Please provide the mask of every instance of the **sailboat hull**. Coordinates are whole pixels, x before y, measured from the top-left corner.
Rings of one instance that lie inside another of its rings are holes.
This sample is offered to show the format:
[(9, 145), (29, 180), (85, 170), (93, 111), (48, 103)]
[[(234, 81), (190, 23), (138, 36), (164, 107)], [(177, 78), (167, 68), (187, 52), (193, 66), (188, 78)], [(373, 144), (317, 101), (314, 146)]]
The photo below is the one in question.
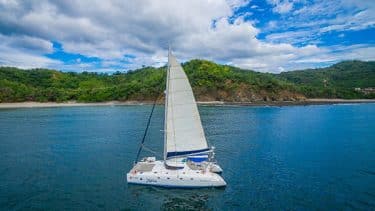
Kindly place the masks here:
[(166, 168), (164, 161), (159, 161), (147, 162), (138, 162), (128, 174), (127, 172), (127, 182), (131, 184), (146, 185), (159, 186), (163, 187), (178, 188), (193, 188), (216, 187), (222, 187), (226, 186), (226, 183), (221, 176), (208, 170), (209, 168), (203, 169), (193, 169), (187, 164), (185, 164), (184, 168), (176, 169), (170, 169)]

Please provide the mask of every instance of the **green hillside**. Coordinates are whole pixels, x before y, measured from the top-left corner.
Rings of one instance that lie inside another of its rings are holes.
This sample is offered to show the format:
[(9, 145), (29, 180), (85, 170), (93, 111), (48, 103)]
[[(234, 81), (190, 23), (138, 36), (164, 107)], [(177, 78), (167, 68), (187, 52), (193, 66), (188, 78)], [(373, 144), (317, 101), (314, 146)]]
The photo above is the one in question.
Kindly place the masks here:
[(375, 88), (375, 61), (368, 62), (356, 61), (344, 61), (346, 62), (341, 62), (326, 68), (301, 70), (286, 72), (276, 75), (280, 79), (296, 84), (299, 92), (310, 98), (318, 98), (316, 97), (325, 98), (375, 98), (374, 93), (370, 94), (364, 94), (363, 91), (355, 91), (355, 88)]
[(9, 102), (38, 101), (42, 102), (49, 101), (55, 101), (60, 102), (73, 100), (83, 102), (97, 102), (115, 100), (125, 101), (126, 100), (151, 100), (161, 92), (164, 82), (165, 71), (161, 68), (158, 69), (150, 67), (145, 68), (134, 71), (130, 71), (126, 74), (118, 73), (111, 75), (95, 73), (66, 73), (53, 70), (40, 69), (30, 70), (24, 70), (6, 67), (0, 68), (0, 102)]
[(292, 83), (278, 79), (271, 74), (265, 73), (261, 73), (248, 70), (243, 70), (230, 66), (216, 64), (212, 62), (201, 60), (192, 60), (182, 65), (187, 74), (192, 85), (195, 94), (198, 99), (202, 101), (213, 100), (218, 100), (238, 102), (253, 101), (291, 100), (296, 100), (304, 98), (303, 96), (296, 92), (296, 87)]
[[(375, 98), (374, 94), (353, 90), (359, 88), (375, 87), (375, 62), (364, 62), (358, 61), (342, 62), (327, 68), (286, 72), (278, 74), (261, 73), (249, 70), (243, 70), (230, 66), (216, 64), (205, 60), (192, 60), (183, 64), (185, 70), (192, 85), (196, 98), (201, 101), (217, 100), (235, 102), (260, 101), (292, 101), (305, 99), (305, 97), (336, 98)], [(110, 75), (99, 73), (70, 73), (44, 69), (23, 70), (11, 67), (0, 67), (0, 102), (44, 101), (53, 101), (60, 102), (67, 101), (96, 102), (116, 100), (123, 101), (135, 100), (140, 101), (150, 101), (161, 95), (165, 86), (165, 67), (159, 68), (147, 67), (124, 73), (118, 72)]]

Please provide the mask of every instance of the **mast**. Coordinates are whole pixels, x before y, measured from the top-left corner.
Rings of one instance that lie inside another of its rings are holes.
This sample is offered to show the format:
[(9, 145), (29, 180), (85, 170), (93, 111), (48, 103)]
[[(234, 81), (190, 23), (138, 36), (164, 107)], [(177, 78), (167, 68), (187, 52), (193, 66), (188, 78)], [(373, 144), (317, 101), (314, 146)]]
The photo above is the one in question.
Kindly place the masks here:
[(170, 64), (169, 57), (170, 59), (171, 49), (170, 44), (168, 47), (168, 59), (167, 72), (166, 81), (165, 98), (165, 111), (164, 128), (164, 151), (163, 156), (165, 161), (167, 157), (167, 132), (168, 134), (167, 128), (168, 110), (168, 96), (169, 80)]

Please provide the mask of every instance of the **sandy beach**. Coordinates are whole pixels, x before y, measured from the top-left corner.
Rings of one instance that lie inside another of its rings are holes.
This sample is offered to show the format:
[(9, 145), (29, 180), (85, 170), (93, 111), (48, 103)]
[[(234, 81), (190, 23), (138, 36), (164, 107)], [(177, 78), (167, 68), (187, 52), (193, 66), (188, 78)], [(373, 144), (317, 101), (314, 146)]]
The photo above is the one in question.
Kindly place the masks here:
[(125, 102), (115, 101), (104, 102), (88, 103), (83, 103), (77, 102), (71, 101), (73, 102), (65, 102), (61, 103), (53, 102), (26, 102), (6, 103), (0, 103), (0, 109), (3, 108), (30, 108), (57, 107), (70, 107), (89, 106), (105, 106), (126, 105), (135, 105), (150, 104), (150, 102), (145, 102), (129, 101)]
[[(308, 99), (304, 101), (271, 101), (267, 102), (263, 101), (251, 102), (235, 102), (213, 101), (198, 101), (197, 103), (200, 105), (214, 105), (223, 106), (227, 105), (252, 106), (280, 106), (303, 105), (308, 105), (331, 104), (356, 103), (375, 103), (375, 99), (356, 99), (352, 100), (342, 99)], [(90, 106), (106, 106), (129, 105), (145, 105), (153, 103), (149, 101), (124, 101), (126, 102), (118, 101), (101, 102), (91, 103), (85, 103), (70, 101), (72, 102), (65, 102), (61, 103), (53, 102), (27, 102), (5, 103), (0, 103), (0, 108), (32, 108), (55, 107), (67, 107)]]

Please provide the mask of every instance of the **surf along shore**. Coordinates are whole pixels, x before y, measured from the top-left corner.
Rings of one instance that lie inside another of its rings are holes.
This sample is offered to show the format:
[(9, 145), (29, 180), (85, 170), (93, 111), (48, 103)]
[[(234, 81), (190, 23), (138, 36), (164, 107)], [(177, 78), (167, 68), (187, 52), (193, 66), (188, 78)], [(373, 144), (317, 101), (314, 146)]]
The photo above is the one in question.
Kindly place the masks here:
[[(224, 106), (226, 105), (231, 106), (235, 105), (240, 106), (279, 106), (302, 105), (310, 105), (331, 104), (354, 103), (375, 103), (375, 99), (313, 99), (307, 99), (302, 101), (266, 101), (244, 102), (234, 102), (214, 101), (196, 102), (200, 105), (211, 105)], [(4, 103), (0, 103), (0, 108), (32, 108), (55, 107), (66, 107), (89, 106), (106, 106), (129, 105), (145, 105), (154, 103), (149, 101), (112, 101), (106, 102), (84, 103), (71, 101), (69, 102), (64, 102), (60, 103), (56, 102), (26, 102)], [(158, 102), (158, 104), (162, 104), (164, 102)]]

